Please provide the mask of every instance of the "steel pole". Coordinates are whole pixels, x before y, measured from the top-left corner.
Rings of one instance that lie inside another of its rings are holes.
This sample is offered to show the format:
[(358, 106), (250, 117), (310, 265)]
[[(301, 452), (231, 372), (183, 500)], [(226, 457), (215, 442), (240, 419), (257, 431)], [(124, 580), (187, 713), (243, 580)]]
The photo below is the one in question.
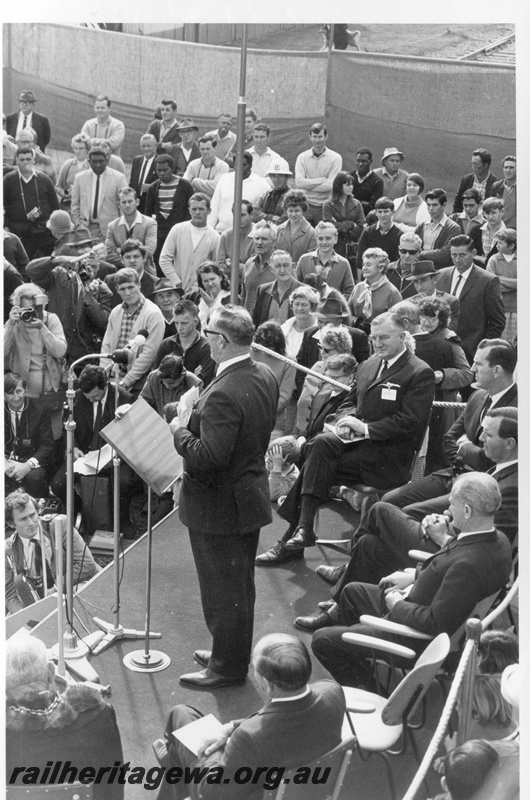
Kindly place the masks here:
[(230, 299), (232, 304), (237, 304), (240, 275), (239, 271), (240, 255), (241, 214), (243, 170), (244, 137), (246, 105), (245, 96), (248, 25), (243, 23), (240, 64), (240, 79), (239, 96), (237, 108), (237, 134), (235, 168), (235, 181), (233, 227), (233, 239), (231, 269), (231, 288)]

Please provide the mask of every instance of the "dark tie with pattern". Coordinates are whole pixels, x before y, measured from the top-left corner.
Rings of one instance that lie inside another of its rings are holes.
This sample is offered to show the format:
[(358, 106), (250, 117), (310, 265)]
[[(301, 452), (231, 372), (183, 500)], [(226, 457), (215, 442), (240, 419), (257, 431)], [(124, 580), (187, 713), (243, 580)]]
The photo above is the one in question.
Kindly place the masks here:
[(92, 439), (90, 445), (90, 451), (95, 450), (99, 448), (99, 434), (101, 429), (102, 417), (102, 402), (98, 400), (98, 403), (94, 425)]

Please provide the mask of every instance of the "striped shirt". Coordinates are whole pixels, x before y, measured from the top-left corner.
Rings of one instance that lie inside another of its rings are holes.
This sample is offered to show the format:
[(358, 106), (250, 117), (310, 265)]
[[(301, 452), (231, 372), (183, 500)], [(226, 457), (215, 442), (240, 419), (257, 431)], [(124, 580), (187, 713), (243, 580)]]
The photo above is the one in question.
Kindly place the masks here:
[(176, 179), (168, 183), (164, 183), (160, 182), (158, 191), (159, 209), (160, 215), (167, 219), (172, 211), (175, 194), (180, 180)]

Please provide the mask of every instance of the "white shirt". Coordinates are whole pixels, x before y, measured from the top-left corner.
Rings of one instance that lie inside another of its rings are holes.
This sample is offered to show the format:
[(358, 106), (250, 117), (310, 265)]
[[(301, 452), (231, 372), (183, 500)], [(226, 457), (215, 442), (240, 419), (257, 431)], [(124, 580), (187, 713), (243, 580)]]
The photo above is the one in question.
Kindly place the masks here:
[[(452, 280), (450, 294), (458, 298), (459, 298), (462, 291), (464, 287), (466, 281), (469, 276), (473, 266), (472, 264), (467, 270), (461, 273), (455, 268)], [(458, 285), (458, 292), (457, 294), (456, 286), (459, 280), (460, 275), (462, 278)]]
[(494, 476), (500, 471), (510, 466), (518, 464), (518, 459), (515, 459), (510, 461), (498, 463), (495, 467), (494, 471), (491, 473), (493, 477)]
[[(32, 122), (33, 110), (27, 115), (24, 115), (21, 110), (19, 113), (16, 131), (15, 139), (18, 139), (18, 136), (21, 131), (27, 129), (28, 127), (33, 128)], [(26, 116), (27, 122), (24, 128), (24, 117)]]
[(216, 375), (217, 376), (230, 366), (238, 362), (246, 360), (250, 358), (249, 352), (245, 354), (228, 359), (219, 363), (217, 368)]

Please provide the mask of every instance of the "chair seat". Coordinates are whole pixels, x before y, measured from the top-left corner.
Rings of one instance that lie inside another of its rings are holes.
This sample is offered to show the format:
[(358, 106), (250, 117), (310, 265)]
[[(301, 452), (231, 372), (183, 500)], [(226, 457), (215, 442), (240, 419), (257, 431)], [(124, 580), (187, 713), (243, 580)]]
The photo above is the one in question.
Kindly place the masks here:
[[(346, 701), (346, 708), (349, 715), (358, 741), (359, 747), (365, 750), (380, 752), (390, 748), (399, 740), (403, 730), (403, 724), (391, 726), (385, 724), (382, 720), (382, 712), (388, 701), (387, 699), (376, 694), (360, 689), (349, 687), (343, 687)], [(372, 705), (375, 709), (373, 714), (363, 713), (357, 713), (348, 709), (354, 708), (358, 702)]]

